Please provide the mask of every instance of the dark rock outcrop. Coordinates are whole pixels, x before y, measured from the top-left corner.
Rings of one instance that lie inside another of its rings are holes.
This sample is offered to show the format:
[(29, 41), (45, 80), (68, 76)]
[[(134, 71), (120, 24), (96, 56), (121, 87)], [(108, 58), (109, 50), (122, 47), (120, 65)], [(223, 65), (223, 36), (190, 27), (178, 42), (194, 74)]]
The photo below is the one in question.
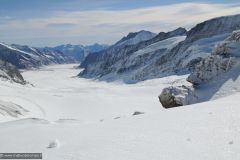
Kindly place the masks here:
[(24, 84), (26, 83), (24, 79), (20, 73), (16, 68), (16, 67), (9, 63), (5, 62), (4, 62), (0, 60), (0, 78), (4, 78), (3, 79), (12, 81), (17, 83)]

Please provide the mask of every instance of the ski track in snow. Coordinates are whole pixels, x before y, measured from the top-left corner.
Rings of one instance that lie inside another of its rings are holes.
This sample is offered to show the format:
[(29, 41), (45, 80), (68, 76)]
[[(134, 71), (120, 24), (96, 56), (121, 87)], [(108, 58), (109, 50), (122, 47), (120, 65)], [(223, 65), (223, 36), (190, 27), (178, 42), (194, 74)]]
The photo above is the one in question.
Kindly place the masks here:
[[(30, 85), (24, 86), (7, 82), (0, 82), (1, 91), (0, 100), (9, 101), (19, 105), (30, 111), (31, 114), (21, 117), (23, 119), (10, 119), (1, 117), (0, 132), (0, 148), (1, 152), (42, 152), (44, 159), (51, 160), (97, 160), (101, 159), (108, 160), (157, 160), (161, 159), (168, 160), (227, 160), (233, 160), (240, 159), (240, 125), (239, 92), (233, 95), (216, 100), (183, 107), (166, 110), (161, 107), (157, 97), (161, 90), (167, 86), (183, 84), (186, 76), (173, 76), (164, 78), (145, 81), (134, 85), (128, 85), (118, 82), (112, 83), (100, 82), (73, 77), (79, 73), (79, 69), (73, 69), (73, 65), (56, 65), (44, 67), (40, 70), (26, 71), (23, 74), (24, 78), (35, 86)], [(144, 112), (144, 114), (133, 116), (134, 111)]]

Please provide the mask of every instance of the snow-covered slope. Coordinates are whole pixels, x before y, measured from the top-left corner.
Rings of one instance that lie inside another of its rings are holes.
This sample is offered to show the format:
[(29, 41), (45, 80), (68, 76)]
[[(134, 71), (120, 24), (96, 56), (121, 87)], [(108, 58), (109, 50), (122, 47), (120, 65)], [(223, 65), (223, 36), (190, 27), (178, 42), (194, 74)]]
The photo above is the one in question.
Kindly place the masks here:
[(172, 49), (167, 56), (163, 58), (159, 64), (161, 68), (161, 72), (165, 72), (165, 73), (173, 71), (177, 72), (181, 72), (184, 70), (192, 70), (197, 63), (211, 54), (215, 46), (216, 45), (227, 37), (235, 30), (240, 29), (240, 15), (233, 15), (235, 16), (230, 16), (215, 18), (198, 24), (190, 30), (187, 34), (186, 40), (181, 43), (177, 46)]
[(157, 62), (160, 57), (165, 55), (170, 50), (180, 42), (184, 40), (186, 36), (178, 36), (154, 43), (144, 48), (132, 53), (132, 54), (126, 57), (112, 65), (112, 68), (116, 68), (116, 71), (111, 71), (111, 73), (100, 77), (99, 80), (105, 80), (109, 81), (118, 80), (122, 80), (127, 83), (135, 83), (144, 80), (149, 79), (153, 78), (151, 77), (157, 78), (157, 76), (152, 76), (150, 72), (146, 72), (146, 68), (148, 68)]
[[(23, 73), (27, 80), (34, 84), (35, 87), (0, 82), (1, 87), (1, 91), (0, 99), (6, 101), (22, 106), (28, 111), (25, 119), (10, 122), (0, 123), (0, 142), (5, 145), (0, 145), (1, 152), (42, 152), (45, 160), (58, 160), (71, 159), (78, 160), (82, 159), (87, 160), (100, 160), (98, 159), (110, 160), (114, 159), (118, 160), (147, 160), (145, 159), (157, 160), (161, 159), (168, 160), (200, 160), (204, 159), (231, 160), (240, 159), (240, 140), (239, 135), (240, 127), (240, 123), (239, 93), (220, 99), (212, 101), (179, 108), (166, 110), (162, 108), (157, 98), (158, 93), (165, 87), (172, 85), (186, 84), (186, 76), (174, 76), (141, 82), (133, 85), (129, 85), (116, 83), (108, 83), (77, 78), (73, 78), (80, 70), (73, 69), (73, 65), (47, 66), (39, 70), (31, 71), (27, 71)], [(145, 112), (143, 114), (132, 116), (135, 111)]]
[(97, 79), (110, 81), (118, 79), (122, 80), (128, 83), (134, 83), (142, 80), (149, 79), (150, 73), (144, 77), (138, 74), (143, 73), (146, 68), (156, 63), (158, 59), (164, 55), (180, 42), (185, 39), (186, 30), (182, 28), (179, 28), (175, 30), (167, 33), (162, 32), (153, 38), (146, 41), (140, 42), (134, 45), (122, 46), (113, 46), (106, 50), (97, 54), (89, 54), (81, 65), (82, 68), (84, 68), (84, 71), (80, 73), (80, 76), (87, 78), (97, 78)]

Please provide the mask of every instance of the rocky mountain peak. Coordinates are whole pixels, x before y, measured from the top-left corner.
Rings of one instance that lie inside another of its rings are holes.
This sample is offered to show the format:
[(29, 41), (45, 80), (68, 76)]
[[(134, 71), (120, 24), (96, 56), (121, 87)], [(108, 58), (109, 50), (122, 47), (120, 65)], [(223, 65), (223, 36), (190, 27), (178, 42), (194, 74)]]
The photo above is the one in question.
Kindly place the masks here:
[(122, 38), (122, 39), (115, 43), (115, 46), (126, 45), (133, 45), (139, 43), (139, 42), (148, 40), (156, 36), (156, 34), (149, 31), (142, 30), (138, 32), (131, 32), (126, 36)]
[(236, 15), (230, 16), (225, 16), (212, 19), (208, 20), (198, 24), (187, 33), (187, 41), (194, 41), (202, 38), (206, 38), (214, 35), (226, 33), (230, 33), (234, 30), (240, 29), (240, 14)]

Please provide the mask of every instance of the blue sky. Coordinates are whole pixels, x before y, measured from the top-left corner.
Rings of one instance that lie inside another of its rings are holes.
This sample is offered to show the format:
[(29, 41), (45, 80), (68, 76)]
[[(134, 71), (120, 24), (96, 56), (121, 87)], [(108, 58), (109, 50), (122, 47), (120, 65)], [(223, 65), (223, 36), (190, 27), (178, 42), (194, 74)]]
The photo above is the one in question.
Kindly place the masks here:
[(214, 0), (198, 1), (176, 0), (0, 0), (0, 42), (24, 44), (35, 46), (53, 46), (65, 43), (81, 44), (102, 43), (113, 43), (129, 32), (145, 29), (155, 32), (166, 31), (173, 29), (179, 26), (190, 28), (201, 21), (218, 16), (240, 13), (239, 0)]

